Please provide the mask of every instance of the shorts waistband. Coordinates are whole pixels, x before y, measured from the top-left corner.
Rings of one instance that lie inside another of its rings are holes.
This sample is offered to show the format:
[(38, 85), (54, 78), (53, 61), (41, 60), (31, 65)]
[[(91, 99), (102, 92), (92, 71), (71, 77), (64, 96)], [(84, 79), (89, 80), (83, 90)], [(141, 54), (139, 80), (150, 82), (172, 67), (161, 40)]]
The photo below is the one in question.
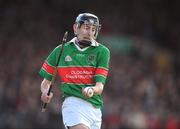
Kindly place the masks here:
[(63, 100), (65, 101), (66, 99), (66, 101), (70, 100), (75, 102), (78, 101), (78, 103), (85, 103), (90, 106), (96, 109), (100, 109), (96, 107), (89, 102), (81, 98), (79, 98), (74, 96), (70, 96), (68, 97), (67, 97)]

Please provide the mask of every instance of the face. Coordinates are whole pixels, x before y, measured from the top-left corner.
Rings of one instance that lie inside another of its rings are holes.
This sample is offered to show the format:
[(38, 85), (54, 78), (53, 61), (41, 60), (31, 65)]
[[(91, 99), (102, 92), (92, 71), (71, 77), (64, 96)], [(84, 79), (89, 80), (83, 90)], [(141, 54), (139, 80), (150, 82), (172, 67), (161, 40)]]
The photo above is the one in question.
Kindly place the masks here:
[(80, 41), (83, 40), (91, 41), (91, 39), (95, 39), (96, 27), (96, 26), (89, 24), (82, 24), (79, 28), (77, 24), (74, 24), (73, 29), (74, 27), (74, 31)]

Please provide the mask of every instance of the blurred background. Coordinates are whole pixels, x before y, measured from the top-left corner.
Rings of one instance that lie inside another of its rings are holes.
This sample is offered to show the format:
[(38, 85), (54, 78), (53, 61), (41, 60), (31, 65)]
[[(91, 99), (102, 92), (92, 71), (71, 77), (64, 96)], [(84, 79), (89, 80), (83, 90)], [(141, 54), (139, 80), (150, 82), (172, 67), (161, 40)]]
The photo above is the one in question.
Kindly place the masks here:
[(99, 16), (102, 28), (98, 38), (98, 41), (110, 48), (111, 54), (110, 71), (103, 95), (104, 97), (103, 120), (102, 129), (180, 129), (180, 48), (180, 22), (179, 9), (180, 1), (170, 0), (113, 0), (109, 1), (85, 0), (25, 0), (0, 0), (0, 94), (0, 128), (15, 129), (63, 129), (61, 114), (61, 93), (58, 89), (59, 81), (58, 77), (53, 88), (54, 96), (52, 102), (49, 104), (45, 113), (41, 113), (40, 86), (42, 79), (38, 73), (44, 61), (48, 55), (61, 41), (65, 31), (69, 31), (68, 41), (73, 37), (72, 26), (78, 14), (84, 12), (88, 12), (93, 13)]

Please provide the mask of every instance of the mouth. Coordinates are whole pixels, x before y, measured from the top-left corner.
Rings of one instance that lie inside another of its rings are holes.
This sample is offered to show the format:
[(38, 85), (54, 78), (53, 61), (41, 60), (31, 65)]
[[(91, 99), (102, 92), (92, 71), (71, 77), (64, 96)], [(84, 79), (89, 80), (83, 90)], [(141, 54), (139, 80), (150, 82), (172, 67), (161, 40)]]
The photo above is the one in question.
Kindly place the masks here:
[(83, 40), (91, 41), (91, 38), (87, 37), (83, 37)]
[(82, 40), (87, 40), (85, 41), (93, 42), (94, 38), (95, 37), (88, 36), (90, 37), (87, 36), (85, 37), (83, 37)]

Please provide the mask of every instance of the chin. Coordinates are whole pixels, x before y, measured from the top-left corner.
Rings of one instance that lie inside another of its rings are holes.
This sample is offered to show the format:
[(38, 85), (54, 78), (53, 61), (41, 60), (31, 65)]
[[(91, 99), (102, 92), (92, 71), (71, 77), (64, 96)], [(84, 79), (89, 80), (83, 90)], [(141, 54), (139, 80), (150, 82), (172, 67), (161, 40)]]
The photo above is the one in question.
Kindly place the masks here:
[(90, 41), (92, 40), (89, 38), (84, 38), (81, 40)]

